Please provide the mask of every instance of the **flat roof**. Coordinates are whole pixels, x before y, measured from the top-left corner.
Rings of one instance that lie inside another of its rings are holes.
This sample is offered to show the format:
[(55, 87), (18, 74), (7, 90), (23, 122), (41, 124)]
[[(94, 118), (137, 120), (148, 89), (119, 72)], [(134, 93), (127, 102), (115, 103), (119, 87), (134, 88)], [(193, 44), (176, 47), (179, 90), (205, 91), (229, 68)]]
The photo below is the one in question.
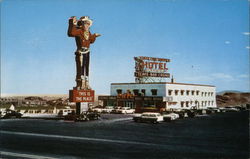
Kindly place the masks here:
[(197, 84), (183, 83), (179, 83), (165, 82), (153, 82), (151, 83), (111, 83), (111, 85), (127, 85), (142, 84), (172, 84), (181, 85), (185, 85), (200, 86), (214, 87), (216, 86), (211, 85)]

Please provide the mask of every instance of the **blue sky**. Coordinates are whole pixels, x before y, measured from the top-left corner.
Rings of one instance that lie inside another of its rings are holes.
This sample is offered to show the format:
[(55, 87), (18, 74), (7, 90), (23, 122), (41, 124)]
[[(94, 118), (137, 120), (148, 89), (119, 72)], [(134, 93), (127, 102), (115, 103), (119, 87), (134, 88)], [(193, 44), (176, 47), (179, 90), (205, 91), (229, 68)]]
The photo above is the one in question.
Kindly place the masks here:
[(146, 56), (168, 58), (172, 59), (168, 65), (170, 74), (175, 76), (176, 82), (216, 85), (217, 91), (230, 90), (249, 91), (249, 0), (120, 0), (34, 0), (1, 0), (1, 93), (16, 94), (67, 94), (69, 89), (75, 86), (75, 63), (74, 59), (75, 43), (74, 39), (67, 37), (68, 18), (73, 15), (79, 17), (88, 15), (94, 22), (90, 32), (102, 34), (91, 47), (91, 61), (90, 84), (97, 94), (109, 94), (110, 88), (110, 83), (127, 82), (134, 82), (133, 74), (134, 70), (133, 56)]

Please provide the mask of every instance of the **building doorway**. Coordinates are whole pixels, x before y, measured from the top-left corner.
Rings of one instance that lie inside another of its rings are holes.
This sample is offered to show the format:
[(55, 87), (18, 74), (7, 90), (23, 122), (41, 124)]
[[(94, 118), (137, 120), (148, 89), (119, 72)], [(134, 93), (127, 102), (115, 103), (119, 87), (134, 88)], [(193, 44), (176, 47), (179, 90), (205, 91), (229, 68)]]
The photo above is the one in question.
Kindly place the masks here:
[(124, 106), (127, 107), (131, 107), (129, 108), (134, 109), (135, 108), (134, 103), (133, 101), (124, 101)]

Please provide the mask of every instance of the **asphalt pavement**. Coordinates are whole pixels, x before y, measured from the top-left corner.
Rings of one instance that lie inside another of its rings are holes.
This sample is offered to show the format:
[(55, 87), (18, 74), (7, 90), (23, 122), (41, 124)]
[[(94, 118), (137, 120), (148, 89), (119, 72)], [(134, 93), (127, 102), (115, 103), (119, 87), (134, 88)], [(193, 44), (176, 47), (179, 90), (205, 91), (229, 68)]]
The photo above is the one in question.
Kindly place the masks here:
[(249, 158), (249, 111), (232, 112), (212, 114), (207, 116), (203, 116), (192, 118), (181, 119), (173, 122), (165, 122), (157, 124), (143, 123), (136, 123), (132, 121), (132, 115), (103, 114), (101, 120), (96, 121), (82, 122), (75, 122), (59, 120), (23, 119), (8, 119), (0, 120), (0, 158), (12, 159), (13, 158), (38, 158), (51, 159), (55, 158), (72, 159), (126, 159), (130, 158), (141, 159), (155, 159), (178, 158), (219, 158), (223, 159), (240, 158)]

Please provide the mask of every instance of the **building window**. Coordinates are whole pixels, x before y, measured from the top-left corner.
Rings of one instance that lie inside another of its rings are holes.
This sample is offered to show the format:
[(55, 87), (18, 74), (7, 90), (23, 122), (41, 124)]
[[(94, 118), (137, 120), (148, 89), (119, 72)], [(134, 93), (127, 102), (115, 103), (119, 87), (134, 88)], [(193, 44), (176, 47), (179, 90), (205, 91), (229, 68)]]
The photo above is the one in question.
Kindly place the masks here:
[(135, 96), (138, 96), (139, 94), (139, 90), (138, 89), (134, 89), (133, 92)]
[(171, 96), (173, 91), (172, 90), (168, 90), (168, 95)]
[(146, 94), (146, 90), (144, 89), (141, 90), (142, 96), (145, 96)]
[(184, 95), (184, 90), (181, 90), (181, 95)]
[(175, 90), (175, 95), (177, 96), (179, 91), (180, 90)]
[(115, 90), (117, 91), (117, 94), (122, 94), (122, 90), (120, 89)]
[(211, 92), (211, 96), (213, 96), (213, 92)]
[(192, 95), (196, 94), (195, 93), (195, 91), (192, 91)]
[(196, 91), (196, 95), (198, 96), (199, 95), (199, 91)]
[(153, 89), (151, 90), (152, 94), (153, 95), (157, 95), (157, 89)]
[(205, 92), (205, 98), (207, 96), (207, 92)]
[(195, 101), (195, 106), (198, 107), (199, 106), (199, 102), (197, 101)]
[(208, 96), (210, 96), (210, 92), (208, 92)]
[(186, 107), (189, 107), (189, 103), (190, 102), (186, 101)]
[(203, 93), (202, 91), (201, 96), (204, 96), (204, 92)]
[(186, 94), (189, 95), (190, 91), (188, 90), (187, 89)]
[(212, 101), (212, 105), (214, 105), (214, 101)]
[(184, 102), (182, 100), (181, 105), (181, 107), (184, 107)]

